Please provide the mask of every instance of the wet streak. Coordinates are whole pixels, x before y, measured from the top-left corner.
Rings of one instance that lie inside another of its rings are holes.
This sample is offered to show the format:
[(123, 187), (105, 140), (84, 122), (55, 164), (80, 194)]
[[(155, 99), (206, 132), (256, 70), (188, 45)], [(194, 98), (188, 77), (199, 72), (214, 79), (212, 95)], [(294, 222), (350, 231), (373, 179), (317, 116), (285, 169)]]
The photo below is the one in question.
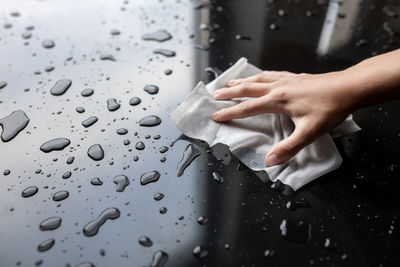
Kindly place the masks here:
[(189, 144), (185, 149), (183, 153), (183, 156), (180, 162), (178, 163), (176, 172), (178, 177), (179, 177), (183, 175), (184, 171), (191, 163), (195, 158), (201, 155), (200, 151), (195, 145), (191, 144)]

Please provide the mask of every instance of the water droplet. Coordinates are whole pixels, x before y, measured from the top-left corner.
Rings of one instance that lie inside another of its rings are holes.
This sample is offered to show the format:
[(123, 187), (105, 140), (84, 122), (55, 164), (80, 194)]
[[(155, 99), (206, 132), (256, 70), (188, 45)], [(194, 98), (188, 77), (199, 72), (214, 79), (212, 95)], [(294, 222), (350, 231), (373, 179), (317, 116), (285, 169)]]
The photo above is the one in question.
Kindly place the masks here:
[(136, 161), (140, 160), (139, 159), (139, 157), (135, 155), (134, 157), (133, 155), (133, 160)]
[(183, 175), (184, 171), (191, 163), (194, 159), (200, 155), (201, 155), (200, 151), (195, 145), (191, 144), (190, 144), (184, 149), (182, 160), (178, 163), (177, 168), (177, 176), (179, 177)]
[(105, 256), (105, 250), (104, 249), (100, 249), (100, 254), (101, 256)]
[(91, 181), (91, 184), (97, 186), (99, 186), (103, 184), (102, 180), (101, 179), (96, 177), (97, 178), (93, 178)]
[(135, 148), (138, 150), (144, 150), (145, 148), (145, 144), (142, 142), (140, 141), (136, 143)]
[(240, 34), (238, 34), (235, 36), (236, 40), (251, 40), (251, 37), (247, 36), (244, 36)]
[(3, 175), (6, 176), (10, 174), (12, 172), (8, 169), (6, 169), (5, 171), (4, 169)]
[(67, 159), (67, 164), (72, 164), (74, 161), (75, 157), (71, 156)]
[(119, 109), (120, 107), (120, 105), (115, 98), (111, 98), (107, 100), (107, 107), (109, 111), (115, 111)]
[(165, 75), (170, 75), (174, 72), (170, 69), (166, 69), (164, 72)]
[(160, 177), (160, 173), (157, 171), (151, 171), (153, 172), (143, 173), (141, 176), (140, 181), (141, 185), (146, 185), (146, 184), (158, 181), (159, 177)]
[(300, 242), (305, 243), (311, 238), (311, 225), (307, 222), (304, 221), (286, 220), (287, 219), (283, 220), (280, 226), (282, 236), (283, 236), (288, 240), (296, 242)]
[(150, 115), (143, 118), (139, 121), (139, 125), (142, 126), (147, 127), (151, 127), (159, 125), (161, 123), (161, 119), (158, 117), (154, 115)]
[(117, 134), (122, 135), (124, 135), (128, 133), (128, 130), (125, 128), (120, 128), (116, 130)]
[(18, 110), (13, 112), (9, 115), (8, 116), (1, 119), (0, 120), (0, 125), (2, 126), (3, 130), (2, 134), (1, 135), (1, 139), (3, 142), (7, 142), (11, 140), (21, 131), (26, 127), (29, 122), (29, 118), (26, 115), (22, 110)]
[(51, 88), (50, 93), (53, 95), (58, 96), (62, 95), (68, 90), (72, 83), (72, 81), (68, 79), (61, 79), (57, 81), (55, 85)]
[(45, 48), (50, 49), (48, 48), (53, 48), (55, 46), (55, 42), (53, 40), (47, 39), (42, 41), (42, 46)]
[(113, 220), (119, 217), (120, 217), (120, 211), (116, 208), (108, 208), (105, 210), (94, 220), (85, 225), (83, 229), (83, 233), (87, 236), (92, 236), (96, 234), (99, 230), (100, 227), (109, 219)]
[(53, 238), (49, 239), (48, 239), (40, 243), (37, 248), (39, 252), (44, 252), (52, 248), (55, 243), (55, 239), (51, 239)]
[(214, 67), (207, 67), (203, 70), (206, 70), (204, 71), (212, 75), (213, 75), (214, 79), (215, 79), (222, 73), (218, 68)]
[(104, 151), (100, 144), (94, 144), (88, 149), (87, 153), (90, 158), (96, 161), (102, 160), (104, 157)]
[(328, 238), (326, 238), (324, 243), (324, 247), (328, 250), (335, 250), (337, 248), (337, 244), (334, 242), (333, 242)]
[(195, 46), (194, 44), (194, 48), (200, 50), (204, 51), (208, 51), (209, 50), (209, 46), (207, 45), (196, 44)]
[(45, 231), (57, 229), (61, 224), (62, 220), (60, 217), (49, 217), (41, 222), (39, 228), (41, 229), (39, 230)]
[(141, 236), (141, 238), (140, 236), (138, 240), (139, 244), (140, 244), (145, 247), (151, 247), (153, 244), (152, 240), (149, 237), (145, 236)]
[(30, 39), (32, 36), (33, 35), (29, 32), (23, 32), (21, 35), (23, 39)]
[(69, 192), (64, 190), (63, 191), (59, 191), (55, 193), (54, 192), (53, 199), (55, 201), (60, 201), (65, 199), (69, 196)]
[(143, 90), (152, 95), (155, 94), (157, 94), (159, 91), (159, 87), (155, 85), (146, 85), (143, 89)]
[(310, 205), (306, 200), (302, 199), (303, 200), (295, 201), (290, 200), (292, 201), (287, 202), (286, 206), (287, 210), (295, 210), (299, 208), (309, 208), (310, 206)]
[(85, 88), (87, 89), (83, 89), (81, 92), (81, 94), (84, 98), (85, 97), (91, 96), (94, 92), (94, 90), (90, 88)]
[(117, 29), (111, 29), (110, 33), (112, 34), (110, 35), (119, 35), (121, 32)]
[(38, 187), (34, 186), (30, 186), (26, 188), (22, 191), (21, 196), (25, 198), (30, 197), (34, 195), (38, 192)]
[(112, 61), (116, 61), (116, 60), (113, 55), (109, 54), (103, 54), (101, 55), (100, 56), (100, 60), (104, 60), (102, 61), (107, 60)]
[(1, 81), (0, 79), (0, 89), (5, 88), (3, 87), (7, 86), (7, 82), (5, 81)]
[(164, 198), (164, 194), (162, 193), (157, 192), (158, 193), (155, 193), (153, 198), (155, 199), (153, 200), (159, 201)]
[(54, 66), (50, 65), (48, 66), (46, 66), (45, 69), (46, 72), (50, 72), (54, 70), (56, 68)]
[(161, 214), (165, 214), (167, 212), (167, 208), (165, 207), (161, 207), (159, 210), (159, 211)]
[(264, 257), (269, 258), (270, 258), (274, 255), (274, 251), (272, 250), (267, 249), (267, 250), (264, 251)]
[(70, 171), (66, 171), (68, 172), (65, 172), (62, 176), (63, 179), (67, 179), (71, 177), (72, 173)]
[(162, 146), (159, 150), (160, 153), (164, 153), (168, 151), (170, 149), (166, 146)]
[(141, 103), (141, 99), (138, 97), (132, 97), (129, 102), (130, 105), (135, 106)]
[(158, 30), (158, 31), (142, 35), (142, 39), (145, 40), (150, 41), (154, 41), (163, 42), (171, 39), (172, 37), (172, 35), (168, 32), (165, 30)]
[(79, 107), (76, 108), (76, 110), (78, 113), (82, 113), (86, 111), (85, 110), (84, 108), (79, 106)]
[(57, 150), (62, 150), (70, 144), (70, 140), (66, 138), (56, 138), (54, 139), (53, 139), (44, 143), (40, 148), (40, 150), (46, 153)]
[(113, 182), (117, 185), (116, 190), (118, 192), (123, 192), (128, 184), (129, 186), (129, 180), (127, 176), (123, 175), (118, 175), (113, 178)]
[(224, 179), (223, 176), (222, 176), (216, 172), (213, 172), (212, 175), (214, 180), (218, 182), (220, 184), (224, 183)]
[(152, 263), (151, 261), (150, 267), (163, 267), (166, 263), (167, 262), (169, 257), (167, 253), (163, 251), (159, 250), (154, 253), (153, 256)]
[(195, 257), (200, 259), (203, 258), (207, 257), (208, 253), (207, 249), (202, 246), (199, 245), (195, 247), (192, 252)]
[(155, 54), (159, 54), (162, 55), (166, 57), (172, 57), (176, 56), (176, 53), (174, 51), (165, 49), (155, 49), (157, 50), (153, 50), (154, 55)]
[(83, 121), (82, 122), (81, 124), (85, 127), (86, 127), (86, 128), (91, 126), (97, 122), (98, 120), (99, 119), (95, 116), (92, 116)]
[(93, 263), (89, 262), (84, 262), (80, 263), (74, 267), (95, 267), (95, 265)]
[(205, 216), (201, 216), (199, 217), (198, 217), (197, 221), (200, 225), (204, 225), (207, 224), (208, 220), (209, 219)]

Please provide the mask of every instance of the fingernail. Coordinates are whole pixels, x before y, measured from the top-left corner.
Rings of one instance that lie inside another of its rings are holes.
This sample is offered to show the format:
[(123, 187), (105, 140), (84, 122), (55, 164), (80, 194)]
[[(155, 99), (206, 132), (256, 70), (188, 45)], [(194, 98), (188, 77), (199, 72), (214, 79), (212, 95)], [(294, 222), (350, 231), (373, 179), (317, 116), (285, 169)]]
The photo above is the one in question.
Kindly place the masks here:
[(266, 164), (268, 166), (274, 166), (279, 164), (279, 160), (275, 154), (270, 155), (267, 159)]
[(219, 111), (216, 112), (212, 114), (212, 119), (214, 119), (214, 120), (218, 118), (218, 117), (221, 112)]

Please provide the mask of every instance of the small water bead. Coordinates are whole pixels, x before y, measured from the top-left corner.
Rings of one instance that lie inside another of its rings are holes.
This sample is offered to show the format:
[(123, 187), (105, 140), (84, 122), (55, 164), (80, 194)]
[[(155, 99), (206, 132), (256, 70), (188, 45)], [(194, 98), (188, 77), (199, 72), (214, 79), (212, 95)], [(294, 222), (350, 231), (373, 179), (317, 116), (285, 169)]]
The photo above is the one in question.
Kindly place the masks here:
[(20, 132), (27, 126), (30, 120), (22, 110), (18, 110), (13, 112), (9, 115), (1, 119), (0, 120), (0, 125), (2, 126), (3, 130), (1, 135), (1, 139), (3, 142), (7, 142), (13, 139)]
[(195, 257), (200, 259), (203, 258), (207, 257), (208, 253), (207, 249), (202, 246), (199, 245), (195, 247), (192, 252)]
[(162, 146), (159, 150), (160, 153), (165, 153), (170, 149), (166, 146)]
[(332, 250), (331, 251), (336, 249), (337, 247), (337, 243), (336, 243), (332, 241), (328, 238), (326, 238), (324, 242), (324, 248), (328, 250)]
[(21, 196), (25, 198), (31, 197), (31, 196), (35, 195), (38, 191), (39, 190), (38, 187), (34, 186), (30, 186), (26, 188), (22, 191)]
[(113, 35), (119, 35), (121, 32), (117, 29), (111, 29), (110, 34)]
[(264, 251), (264, 257), (269, 258), (271, 258), (274, 254), (275, 252), (272, 250), (267, 249), (267, 250)]
[(194, 47), (196, 49), (204, 51), (208, 51), (209, 50), (209, 46), (207, 45), (195, 44)]
[(151, 261), (150, 267), (163, 267), (166, 263), (167, 262), (169, 257), (167, 253), (163, 251), (159, 250), (154, 253), (153, 256), (152, 263)]
[(57, 81), (55, 85), (51, 88), (50, 93), (55, 96), (59, 96), (64, 94), (70, 87), (72, 83), (72, 81), (68, 79), (61, 79)]
[(103, 61), (107, 60), (112, 61), (116, 61), (116, 60), (113, 55), (109, 54), (103, 54), (101, 55), (100, 56), (100, 60), (104, 60)]
[(60, 227), (62, 220), (60, 217), (49, 217), (41, 222), (39, 226), (40, 230), (45, 231), (57, 229), (59, 227)]
[(70, 156), (67, 160), (66, 163), (68, 164), (72, 164), (74, 162), (75, 158), (74, 156)]
[(140, 244), (145, 247), (151, 247), (153, 244), (152, 240), (149, 237), (145, 236), (141, 236), (141, 238), (140, 236), (138, 240), (139, 244)]
[(195, 158), (201, 155), (200, 151), (195, 145), (191, 144), (189, 144), (185, 149), (183, 153), (183, 156), (180, 162), (178, 163), (177, 168), (177, 176), (179, 177), (183, 175), (184, 171), (191, 163)]
[(46, 153), (48, 153), (54, 151), (58, 151), (62, 150), (70, 144), (70, 140), (66, 138), (56, 138), (54, 139), (53, 139), (44, 143), (40, 148), (40, 150)]
[(87, 97), (93, 95), (94, 91), (94, 90), (90, 88), (85, 88), (87, 89), (83, 89), (81, 92), (81, 94), (83, 97)]
[(214, 180), (220, 184), (224, 183), (224, 179), (223, 176), (222, 176), (216, 172), (213, 172), (212, 175)]
[(129, 102), (130, 105), (135, 106), (140, 104), (141, 103), (141, 99), (138, 97), (132, 97)]
[(100, 249), (100, 255), (104, 257), (105, 255), (106, 254), (104, 249)]
[(123, 142), (124, 145), (129, 145), (130, 143), (131, 142), (127, 139), (126, 138)]
[(200, 225), (204, 225), (207, 224), (208, 220), (209, 219), (205, 216), (201, 216), (199, 217), (198, 217), (197, 221)]
[(55, 46), (55, 42), (53, 40), (47, 39), (42, 41), (42, 46), (45, 48), (49, 49), (54, 47)]
[(164, 72), (165, 75), (171, 75), (173, 72), (174, 71), (170, 69), (166, 69)]
[(240, 34), (237, 34), (235, 37), (236, 40), (251, 40), (252, 38), (248, 36), (244, 36)]
[(97, 186), (99, 186), (103, 184), (102, 180), (101, 179), (96, 177), (97, 178), (93, 178), (91, 181), (91, 184)]
[(159, 125), (161, 123), (161, 119), (157, 116), (153, 115), (150, 115), (143, 118), (139, 121), (139, 125), (142, 126), (147, 127), (151, 127)]
[(154, 55), (155, 54), (159, 54), (162, 55), (166, 57), (172, 57), (176, 56), (176, 52), (172, 51), (173, 50), (163, 49), (155, 49), (157, 50), (153, 50)]
[(54, 246), (55, 242), (55, 239), (51, 239), (53, 238), (49, 239), (48, 239), (40, 243), (37, 248), (39, 252), (44, 252), (50, 249)]
[(142, 39), (144, 40), (151, 41), (163, 42), (171, 39), (172, 37), (172, 35), (168, 32), (165, 30), (160, 30), (142, 35)]
[(140, 181), (141, 185), (146, 185), (146, 184), (158, 181), (160, 177), (160, 173), (157, 171), (151, 171), (153, 172), (143, 173), (141, 176)]
[(86, 111), (85, 110), (83, 107), (80, 106), (76, 108), (76, 110), (78, 113), (82, 113)]
[(145, 139), (150, 139), (151, 137), (151, 135), (145, 135)]
[(64, 190), (63, 191), (59, 191), (55, 193), (54, 194), (52, 199), (55, 201), (60, 201), (65, 199), (68, 198), (69, 194), (69, 192)]
[(167, 212), (167, 208), (165, 207), (161, 207), (159, 210), (159, 211), (161, 214), (165, 214)]
[(87, 152), (88, 156), (92, 159), (96, 161), (102, 160), (104, 157), (104, 151), (100, 144), (95, 144), (90, 147), (89, 148)]
[(115, 111), (119, 109), (120, 107), (120, 105), (115, 98), (111, 98), (107, 100), (107, 107), (109, 111)]
[(154, 140), (158, 140), (162, 137), (160, 135), (156, 135), (154, 136), (153, 137)]
[(46, 72), (50, 72), (54, 70), (56, 68), (54, 66), (50, 65), (48, 66), (46, 66), (45, 69)]
[(35, 172), (35, 174), (40, 174), (42, 170), (41, 169), (37, 169)]
[(108, 220), (113, 220), (119, 217), (120, 217), (120, 213), (119, 209), (115, 208), (108, 208), (105, 210), (94, 220), (85, 225), (83, 229), (83, 233), (87, 236), (91, 236), (96, 235), (102, 225)]
[(142, 142), (140, 141), (136, 143), (135, 148), (138, 150), (144, 150), (145, 148), (145, 144)]
[(135, 155), (134, 157), (133, 155), (133, 160), (136, 161), (140, 160), (139, 159), (139, 157)]
[(303, 200), (295, 201), (290, 200), (292, 201), (287, 202), (286, 206), (287, 210), (295, 210), (299, 208), (309, 208), (310, 206), (310, 205), (306, 200), (302, 199)]
[(127, 176), (123, 175), (118, 175), (113, 178), (113, 182), (117, 185), (116, 190), (118, 192), (123, 192), (125, 189), (129, 184), (129, 180)]
[(99, 119), (95, 116), (92, 116), (83, 121), (82, 122), (81, 124), (86, 128), (90, 127), (91, 126), (97, 122), (98, 120)]
[(71, 177), (72, 173), (70, 171), (66, 171), (68, 172), (65, 172), (62, 176), (63, 179), (67, 179)]
[(122, 135), (124, 135), (128, 133), (128, 130), (125, 128), (120, 128), (116, 130), (117, 134)]
[(166, 161), (166, 157), (162, 157), (161, 159), (160, 157), (160, 162), (165, 162)]
[(155, 85), (146, 85), (143, 89), (143, 90), (152, 95), (157, 94), (159, 91), (159, 87)]
[(89, 262), (84, 262), (80, 263), (74, 267), (95, 267), (95, 265), (93, 263)]
[(155, 199), (153, 200), (159, 201), (163, 199), (164, 198), (164, 194), (162, 193), (156, 192), (158, 193), (155, 193), (153, 197)]
[(2, 89), (7, 86), (7, 82), (5, 81), (0, 80), (0, 89)]
[(283, 220), (280, 226), (282, 237), (283, 235), (286, 239), (291, 241), (305, 243), (310, 239), (311, 235), (311, 225), (308, 223), (304, 221), (286, 220), (287, 219)]
[(32, 36), (33, 35), (29, 32), (23, 32), (21, 35), (23, 39), (30, 39)]
[(5, 171), (4, 169), (3, 175), (6, 176), (10, 174), (12, 172), (8, 169), (6, 169)]

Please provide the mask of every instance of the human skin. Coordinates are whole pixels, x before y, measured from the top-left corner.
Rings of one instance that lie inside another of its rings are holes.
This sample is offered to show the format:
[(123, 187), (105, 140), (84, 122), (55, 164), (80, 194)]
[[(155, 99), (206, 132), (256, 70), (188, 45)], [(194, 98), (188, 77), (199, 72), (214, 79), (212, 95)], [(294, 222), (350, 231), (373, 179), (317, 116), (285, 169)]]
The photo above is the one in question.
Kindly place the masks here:
[(360, 108), (400, 98), (400, 49), (367, 59), (345, 70), (320, 74), (298, 74), (282, 71), (267, 71), (251, 77), (229, 81), (226, 88), (219, 89), (214, 92), (214, 98), (218, 100), (246, 97), (252, 98), (231, 107), (219, 110), (211, 116), (214, 121), (220, 122), (253, 116), (264, 113), (285, 113), (291, 118), (295, 125), (295, 129), (291, 135), (274, 146), (266, 156), (266, 166), (272, 166), (281, 164), (292, 158), (299, 151), (322, 135), (333, 129), (338, 125), (351, 113)]

